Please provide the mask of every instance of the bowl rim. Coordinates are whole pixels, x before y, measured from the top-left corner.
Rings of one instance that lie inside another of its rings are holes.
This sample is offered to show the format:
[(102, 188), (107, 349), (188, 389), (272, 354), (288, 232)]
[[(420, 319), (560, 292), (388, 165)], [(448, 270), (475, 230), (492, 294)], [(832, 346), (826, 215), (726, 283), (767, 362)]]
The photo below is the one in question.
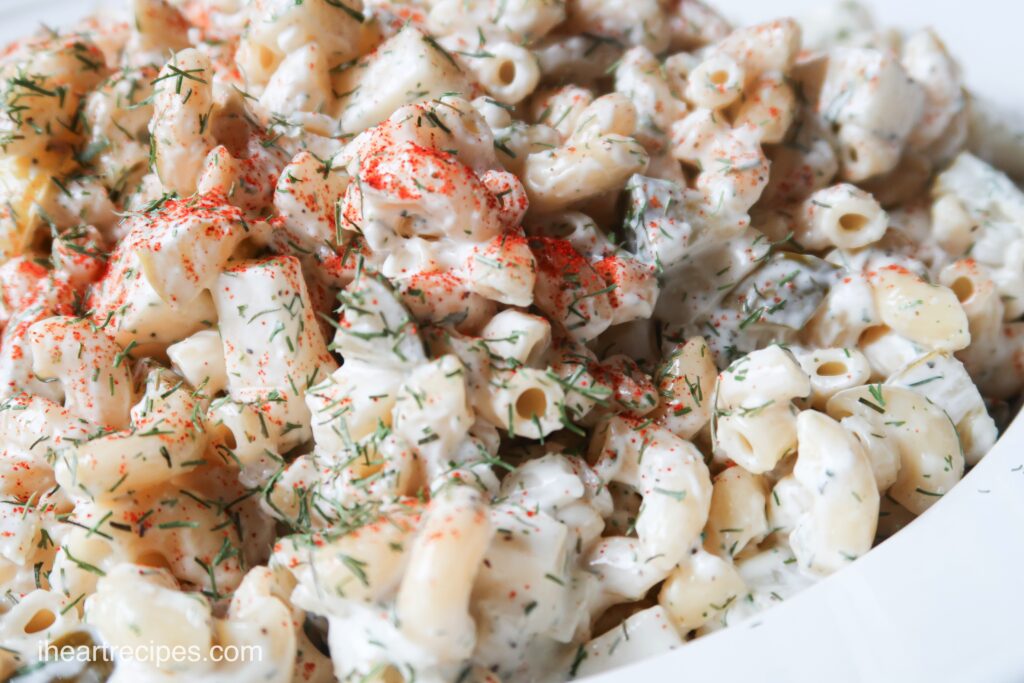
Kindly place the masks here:
[[(1024, 566), (1024, 409), (1020, 411), (986, 456), (953, 489), (914, 522), (842, 570), (811, 585), (789, 599), (738, 624), (687, 643), (677, 649), (581, 679), (590, 683), (623, 683), (634, 679), (723, 683), (759, 681), (784, 681), (795, 683), (896, 682), (955, 680), (1004, 682), (1024, 680), (1024, 651), (1019, 634), (1024, 632), (1024, 592), (1005, 589), (1021, 582), (1014, 569)], [(0, 45), (35, 31), (41, 20), (68, 23), (115, 2), (111, 0), (0, 0)], [(1000, 512), (1002, 524), (981, 524), (983, 514), (994, 520)], [(950, 581), (960, 573), (967, 574), (968, 584)]]
[(768, 680), (811, 683), (857, 681), (1019, 680), (1024, 672), (1024, 649), (1019, 641), (1024, 624), (1024, 591), (1006, 590), (1020, 581), (1013, 569), (1024, 566), (1024, 415), (1021, 411), (982, 460), (938, 502), (906, 527), (843, 569), (819, 581), (785, 601), (742, 622), (686, 643), (677, 649), (582, 679), (590, 683), (620, 683), (630, 680), (713, 680), (718, 683)]

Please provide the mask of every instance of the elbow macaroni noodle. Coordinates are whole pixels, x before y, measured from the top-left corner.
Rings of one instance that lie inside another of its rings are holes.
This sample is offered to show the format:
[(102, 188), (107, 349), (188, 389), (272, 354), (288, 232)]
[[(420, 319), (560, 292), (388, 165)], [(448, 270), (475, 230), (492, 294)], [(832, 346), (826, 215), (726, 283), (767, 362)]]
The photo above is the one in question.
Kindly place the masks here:
[[(859, 5), (736, 29), (700, 0), (132, 0), (127, 10), (14, 42), (0, 57), (0, 671), (108, 677), (112, 681), (554, 682), (602, 672), (739, 622), (846, 566), (936, 504), (992, 448), (1024, 383), (1024, 192), (986, 158), (1019, 173), (1005, 127), (981, 125), (992, 115), (965, 92), (959, 67), (933, 32), (883, 33)], [(114, 656), (58, 663), (51, 653), (72, 647)]]

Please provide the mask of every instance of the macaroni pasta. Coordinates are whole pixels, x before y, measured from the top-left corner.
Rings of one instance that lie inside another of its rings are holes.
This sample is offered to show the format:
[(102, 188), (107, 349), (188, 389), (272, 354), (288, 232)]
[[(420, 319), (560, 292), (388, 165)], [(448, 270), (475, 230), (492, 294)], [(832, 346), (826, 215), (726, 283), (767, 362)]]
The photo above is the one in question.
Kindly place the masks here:
[[(999, 168), (1020, 172), (1005, 129), (973, 130), (993, 114), (966, 93), (958, 66), (931, 30), (901, 36), (878, 29), (859, 5), (736, 29), (700, 0), (133, 0), (126, 9), (16, 41), (0, 57), (0, 674), (72, 680), (459, 683), (558, 681), (599, 673), (739, 622), (851, 563), (937, 503), (994, 445), (1024, 384), (1024, 192)], [(65, 645), (94, 647), (109, 659), (57, 661), (42, 654)], [(149, 646), (185, 656), (132, 657)]]

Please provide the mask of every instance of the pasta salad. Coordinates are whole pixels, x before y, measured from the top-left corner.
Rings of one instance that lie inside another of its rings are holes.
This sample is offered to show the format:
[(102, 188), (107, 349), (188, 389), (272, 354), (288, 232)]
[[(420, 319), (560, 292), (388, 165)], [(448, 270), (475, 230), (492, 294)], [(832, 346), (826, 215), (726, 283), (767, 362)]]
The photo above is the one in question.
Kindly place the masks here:
[(1022, 143), (966, 93), (958, 66), (933, 31), (885, 31), (856, 3), (739, 28), (698, 0), (133, 0), (70, 27), (45, 28), (0, 52), (0, 678), (20, 680), (454, 683), (561, 681), (606, 671), (742, 621), (853, 562), (937, 503), (994, 444), (1024, 386), (1024, 193), (991, 159), (1024, 159)]

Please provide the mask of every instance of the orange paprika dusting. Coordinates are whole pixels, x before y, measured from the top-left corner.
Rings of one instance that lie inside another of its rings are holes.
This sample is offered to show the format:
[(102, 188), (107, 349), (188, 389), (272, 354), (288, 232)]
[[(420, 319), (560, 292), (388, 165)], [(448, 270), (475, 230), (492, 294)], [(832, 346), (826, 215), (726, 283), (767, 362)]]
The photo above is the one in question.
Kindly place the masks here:
[(572, 245), (568, 240), (554, 237), (530, 237), (528, 241), (529, 246), (535, 257), (539, 272), (549, 276), (561, 277), (577, 275), (582, 275), (592, 270), (587, 261)]

